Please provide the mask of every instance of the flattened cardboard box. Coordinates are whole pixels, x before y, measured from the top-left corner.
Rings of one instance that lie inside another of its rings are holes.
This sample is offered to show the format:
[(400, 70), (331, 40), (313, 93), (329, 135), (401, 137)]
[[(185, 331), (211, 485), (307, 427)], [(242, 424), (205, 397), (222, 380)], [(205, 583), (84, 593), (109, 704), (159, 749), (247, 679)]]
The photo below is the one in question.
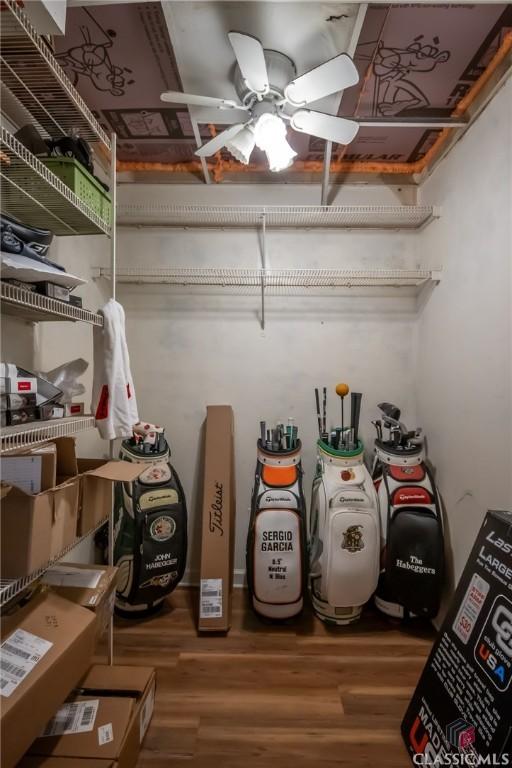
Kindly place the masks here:
[(155, 672), (153, 668), (143, 667), (94, 665), (80, 682), (76, 693), (68, 701), (75, 704), (85, 703), (96, 707), (94, 715), (87, 720), (87, 731), (38, 738), (32, 745), (29, 751), (30, 755), (44, 755), (62, 759), (76, 759), (78, 767), (84, 759), (98, 759), (114, 761), (116, 768), (135, 768), (137, 758), (153, 712), (155, 692)]
[(480, 530), (437, 638), (402, 723), (402, 734), (411, 759), (419, 754), (425, 765), (457, 764), (453, 760), (466, 756), (466, 765), (505, 765), (500, 756), (512, 753), (511, 712), (512, 708), (512, 513), (489, 511)]
[(199, 609), (198, 631), (226, 631), (230, 628), (231, 616), (231, 599), (233, 576), (233, 563), (235, 532), (235, 487), (234, 464), (234, 418), (231, 406), (220, 405), (207, 407), (204, 453), (204, 471)]
[(84, 674), (90, 664), (95, 642), (95, 617), (91, 612), (54, 594), (47, 593), (37, 595), (24, 607), (3, 617), (1, 633), (2, 641), (2, 668), (0, 672), (1, 716), (1, 768), (10, 768), (15, 765), (42, 730), (51, 716)]
[[(98, 639), (103, 634), (113, 613), (118, 572), (118, 568), (102, 565), (65, 562), (57, 564), (47, 571), (41, 582), (48, 586), (51, 591), (93, 612), (96, 616)], [(95, 586), (88, 586), (84, 583), (80, 584), (80, 575), (87, 576), (97, 574), (98, 579)]]

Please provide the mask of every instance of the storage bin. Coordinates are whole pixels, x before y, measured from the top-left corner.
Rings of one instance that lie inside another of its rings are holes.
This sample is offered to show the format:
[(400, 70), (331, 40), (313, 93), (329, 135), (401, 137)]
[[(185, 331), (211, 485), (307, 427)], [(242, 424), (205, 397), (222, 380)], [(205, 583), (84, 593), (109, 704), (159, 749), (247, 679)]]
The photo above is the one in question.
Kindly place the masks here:
[(40, 159), (49, 170), (53, 173), (67, 186), (93, 211), (109, 226), (111, 222), (111, 205), (110, 196), (101, 185), (75, 158), (63, 157), (49, 157)]

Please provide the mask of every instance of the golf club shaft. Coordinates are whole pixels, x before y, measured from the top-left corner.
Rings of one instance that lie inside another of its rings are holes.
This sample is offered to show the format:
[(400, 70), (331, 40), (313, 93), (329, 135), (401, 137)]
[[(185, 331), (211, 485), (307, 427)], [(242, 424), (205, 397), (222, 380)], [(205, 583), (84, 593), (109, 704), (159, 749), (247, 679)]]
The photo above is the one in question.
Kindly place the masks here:
[(318, 428), (319, 432), (319, 437), (322, 438), (322, 431), (323, 433), (320, 411), (320, 407), (319, 392), (318, 388), (315, 388), (316, 407), (317, 411)]

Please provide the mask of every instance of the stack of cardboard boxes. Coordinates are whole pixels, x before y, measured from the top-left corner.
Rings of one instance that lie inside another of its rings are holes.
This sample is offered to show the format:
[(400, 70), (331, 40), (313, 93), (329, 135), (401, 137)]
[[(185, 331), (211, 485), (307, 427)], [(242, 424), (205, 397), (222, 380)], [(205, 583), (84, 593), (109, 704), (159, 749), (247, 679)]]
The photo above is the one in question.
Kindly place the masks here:
[[(24, 605), (15, 607), (3, 617), (0, 671), (1, 725), (2, 729), (1, 764), (3, 768), (133, 768), (154, 708), (155, 674), (152, 668), (90, 665), (97, 640), (106, 629), (113, 610), (117, 569), (104, 566), (74, 564), (62, 561), (47, 570), (32, 598)], [(139, 464), (76, 458), (74, 438), (61, 438), (38, 449), (7, 457), (3, 470), (3, 502), (0, 517), (1, 528), (2, 578), (20, 578), (40, 568), (80, 536), (86, 534), (111, 513), (113, 481), (130, 482), (140, 474)], [(199, 631), (225, 632), (230, 628), (235, 508), (233, 411), (230, 406), (209, 406), (207, 410), (205, 447)]]
[[(140, 745), (151, 716), (155, 682), (153, 668), (90, 666), (96, 644), (108, 625), (114, 606), (117, 569), (105, 566), (72, 564), (60, 562), (48, 570), (28, 601), (3, 612), (0, 650), (1, 768), (12, 768), (23, 758), (22, 765), (89, 768), (89, 759), (99, 760), (97, 768), (128, 768), (135, 765)], [(135, 464), (94, 459), (77, 459), (74, 438), (61, 438), (41, 447), (4, 457), (2, 466), (1, 549), (1, 576), (5, 579), (22, 578), (43, 567), (75, 541), (107, 518), (112, 508), (112, 483), (117, 480), (129, 482), (137, 477), (142, 468)]]
[(14, 609), (3, 618), (0, 671), (1, 717), (1, 764), (3, 768), (19, 765), (64, 768), (71, 763), (79, 768), (89, 768), (89, 759), (99, 760), (97, 768), (131, 768), (136, 765), (137, 756), (153, 711), (155, 684), (155, 670), (145, 667), (90, 665), (97, 641), (104, 634), (113, 610), (117, 573), (116, 567), (63, 563), (47, 571), (40, 587), (26, 605)]

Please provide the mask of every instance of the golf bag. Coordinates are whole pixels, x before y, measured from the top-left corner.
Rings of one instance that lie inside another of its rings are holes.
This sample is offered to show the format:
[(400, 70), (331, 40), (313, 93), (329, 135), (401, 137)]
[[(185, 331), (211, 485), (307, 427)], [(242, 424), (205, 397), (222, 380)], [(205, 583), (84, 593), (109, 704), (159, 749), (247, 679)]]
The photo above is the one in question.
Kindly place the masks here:
[(247, 580), (253, 608), (260, 615), (270, 619), (286, 619), (296, 616), (303, 608), (307, 577), (306, 509), (302, 486), (301, 440), (293, 439), (292, 448), (271, 450), (265, 448), (262, 440), (258, 441), (257, 464), (252, 499), (246, 554)]
[(374, 422), (378, 432), (375, 447), (373, 478), (379, 500), (382, 537), (381, 546), (382, 556), (380, 577), (375, 599), (376, 606), (386, 615), (396, 618), (407, 618), (411, 616), (434, 617), (439, 610), (444, 566), (444, 542), (442, 516), (439, 497), (431, 471), (426, 464), (421, 429), (409, 433), (399, 419), (401, 410), (388, 403), (383, 403), (378, 406), (384, 414), (383, 425), (391, 430), (389, 440), (382, 439), (382, 421)]
[(185, 496), (178, 476), (170, 462), (170, 450), (161, 428), (141, 424), (134, 427), (134, 438), (122, 441), (120, 459), (148, 465), (134, 482), (115, 483), (114, 561), (119, 570), (116, 600), (116, 612), (130, 615), (151, 613), (162, 605), (164, 598), (173, 591), (182, 578), (186, 566), (187, 544), (187, 513)]
[(364, 449), (361, 441), (357, 440), (352, 451), (337, 449), (320, 439), (317, 444), (318, 453), (316, 474), (313, 484), (309, 532), (310, 544), (310, 588), (313, 607), (319, 618), (326, 622), (340, 625), (352, 623), (360, 617), (364, 605), (372, 597), (377, 585), (379, 573), (379, 559), (380, 529), (377, 496), (369, 473), (364, 463)]

